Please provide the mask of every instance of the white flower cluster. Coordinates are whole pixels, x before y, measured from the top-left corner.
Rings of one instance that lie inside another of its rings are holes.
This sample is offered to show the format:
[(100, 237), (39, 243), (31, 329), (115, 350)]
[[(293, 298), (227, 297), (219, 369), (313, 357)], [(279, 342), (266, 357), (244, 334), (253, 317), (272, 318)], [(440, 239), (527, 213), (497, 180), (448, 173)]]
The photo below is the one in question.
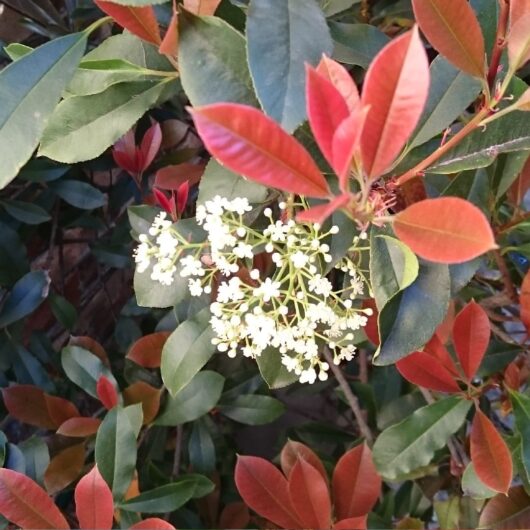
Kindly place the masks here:
[[(283, 366), (299, 376), (300, 383), (327, 379), (329, 367), (320, 357), (319, 352), (325, 344), (334, 351), (334, 363), (352, 359), (355, 351), (354, 332), (365, 325), (371, 310), (355, 308), (354, 301), (363, 292), (364, 282), (354, 262), (347, 256), (335, 268), (335, 275), (340, 277), (342, 287), (337, 290), (324, 273), (333, 260), (326, 240), (339, 229), (335, 226), (325, 233), (318, 225), (300, 224), (291, 219), (286, 219), (284, 203), (280, 203), (280, 219), (275, 220), (271, 208), (263, 210), (268, 224), (262, 232), (245, 225), (244, 216), (253, 209), (243, 197), (232, 200), (216, 197), (197, 208), (196, 220), (207, 233), (207, 242), (194, 254), (181, 255), (190, 248), (162, 214), (156, 220), (148, 234), (156, 238), (154, 243), (143, 237), (135, 255), (139, 272), (145, 271), (154, 259), (152, 278), (168, 285), (176, 271), (177, 259), (181, 277), (188, 278), (189, 292), (194, 296), (211, 293), (214, 276), (217, 281), (216, 299), (211, 305), (211, 325), (217, 337), (213, 340), (219, 350), (234, 358), (239, 351), (251, 359), (265, 354), (268, 347), (281, 351)], [(269, 256), (273, 272), (268, 275), (254, 267), (254, 257), (263, 251)]]

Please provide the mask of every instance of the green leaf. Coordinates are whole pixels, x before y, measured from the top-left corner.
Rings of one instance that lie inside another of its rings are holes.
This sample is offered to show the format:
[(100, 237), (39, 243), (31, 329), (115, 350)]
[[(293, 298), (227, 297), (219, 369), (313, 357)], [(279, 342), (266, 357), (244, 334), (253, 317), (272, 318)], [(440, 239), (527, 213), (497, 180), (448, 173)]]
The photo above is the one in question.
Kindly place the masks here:
[(476, 473), (473, 462), (470, 462), (467, 466), (462, 477), (462, 489), (465, 495), (471, 496), (475, 499), (488, 499), (496, 495), (497, 492), (487, 487), (479, 478)]
[(32, 225), (36, 225), (50, 220), (51, 218), (48, 212), (39, 206), (28, 202), (10, 199), (5, 199), (0, 202), (9, 215), (21, 222)]
[(71, 163), (93, 159), (97, 157), (122, 136), (139, 120), (146, 111), (170, 96), (177, 83), (168, 78), (162, 81), (142, 81), (116, 84), (101, 93), (85, 96), (73, 96), (61, 102), (51, 117), (43, 134), (39, 154), (64, 163)]
[(0, 223), (0, 231), (2, 235), (0, 239), (0, 286), (5, 287), (11, 286), (22, 276), (29, 271), (29, 265), (26, 247), (22, 242), (20, 234), (4, 223)]
[(422, 347), (429, 341), (437, 327), (444, 319), (448, 308), (450, 296), (450, 277), (447, 265), (420, 262), (418, 277), (412, 284), (389, 300), (380, 312), (378, 321), (381, 343), (374, 357), (374, 364), (379, 365), (392, 364), (401, 358)]
[(209, 308), (205, 308), (193, 317), (179, 325), (166, 342), (162, 350), (161, 369), (161, 374), (164, 385), (174, 397), (187, 386), (194, 377), (208, 361), (216, 351), (216, 346), (211, 342), (215, 335), (210, 325), (211, 314)]
[(184, 423), (196, 420), (211, 410), (217, 403), (221, 395), (225, 379), (220, 374), (210, 371), (203, 371), (198, 373), (184, 389), (174, 397), (169, 396), (160, 414), (154, 422), (156, 425), (169, 426), (175, 426)]
[(530, 480), (530, 397), (518, 392), (510, 392), (510, 397), (514, 412), (516, 428), (520, 435), (521, 445), (520, 449), (522, 458), (522, 462), (528, 480)]
[(76, 324), (78, 316), (76, 309), (66, 298), (58, 295), (52, 295), (49, 299), (50, 304), (53, 314), (57, 319), (66, 329), (71, 330)]
[(248, 425), (261, 425), (273, 422), (285, 412), (285, 407), (282, 402), (269, 396), (257, 395), (241, 395), (227, 402), (221, 401), (218, 406), (221, 413), (233, 420)]
[(31, 156), (38, 144), (46, 124), (57, 104), (66, 85), (74, 74), (75, 69), (80, 61), (86, 45), (86, 34), (76, 33), (50, 41), (0, 71), (0, 92), (2, 103), (0, 110), (0, 159), (2, 163), (0, 167), (0, 188), (5, 187), (16, 175)]
[(265, 2), (258, 0), (251, 0), (247, 16), (247, 44), (249, 65), (255, 88), (265, 113), (281, 124), (284, 129), (291, 133), (306, 117), (305, 94), (305, 64), (317, 65), (321, 59), (322, 54), (331, 55), (333, 46), (323, 13), (314, 0), (269, 0)]
[(360, 0), (319, 0), (319, 4), (324, 13), (326, 17), (330, 17), (348, 9), (354, 5), (360, 2)]
[(436, 451), (446, 446), (450, 436), (460, 428), (473, 402), (465, 400), (458, 396), (453, 396), (416, 410), (411, 416), (382, 432), (375, 442), (373, 449), (374, 462), (379, 472), (385, 479), (394, 480), (430, 463)]
[(194, 107), (218, 102), (232, 102), (258, 106), (247, 64), (244, 37), (227, 23), (217, 17), (199, 17), (183, 11), (180, 16), (179, 55), (179, 67), (183, 89)]
[(137, 241), (140, 234), (147, 234), (155, 218), (160, 212), (160, 208), (146, 205), (135, 205), (129, 207), (127, 210), (129, 222), (132, 229), (134, 237)]
[(293, 372), (289, 372), (285, 366), (281, 362), (282, 355), (278, 349), (270, 347), (265, 350), (256, 360), (261, 375), (269, 387), (269, 388), (274, 389), (282, 388), (295, 382), (300, 378)]
[(35, 48), (19, 43), (12, 43), (7, 46), (3, 47), (5, 52), (12, 61), (15, 61), (25, 56), (32, 52)]
[(377, 427), (381, 431), (403, 420), (419, 408), (427, 404), (423, 395), (418, 391), (416, 391), (411, 393), (403, 395), (396, 399), (391, 400), (381, 407), (377, 416)]
[(213, 482), (201, 475), (192, 475), (190, 474), (176, 481), (143, 493), (127, 501), (120, 504), (119, 508), (126, 511), (131, 511), (145, 513), (160, 513), (173, 512), (181, 507), (192, 498), (202, 497), (212, 492), (215, 486)]
[(105, 205), (106, 201), (106, 196), (96, 188), (88, 183), (76, 180), (59, 180), (48, 185), (56, 194), (69, 204), (77, 208), (91, 210)]
[(375, 57), (390, 40), (381, 30), (374, 26), (366, 24), (349, 24), (330, 21), (329, 24), (331, 35), (334, 41), (335, 45), (333, 56), (338, 61), (367, 68)]
[(521, 173), (529, 157), (529, 151), (521, 151), (519, 152), (509, 153), (501, 155), (498, 158), (495, 165), (494, 178), (494, 184), (497, 190), (495, 196), (496, 200), (500, 200)]
[(411, 285), (418, 276), (419, 268), (418, 259), (408, 246), (393, 237), (377, 234), (376, 230), (372, 230), (370, 245), (370, 275), (374, 297), (379, 308), (383, 308), (394, 295)]
[(189, 458), (192, 469), (198, 472), (206, 474), (210, 474), (215, 470), (216, 456), (215, 446), (206, 422), (204, 418), (198, 420), (193, 423), (193, 427), (188, 442), (188, 448)]
[(127, 413), (122, 407), (116, 407), (108, 412), (98, 430), (95, 445), (95, 461), (101, 474), (111, 489), (115, 500), (122, 500), (132, 480), (136, 465), (137, 453), (136, 436)]
[(456, 296), (460, 291), (464, 287), (468, 284), (481, 265), (483, 261), (481, 257), (459, 264), (454, 264), (449, 266), (449, 270), (451, 283), (451, 297)]
[(244, 197), (248, 199), (250, 203), (261, 203), (266, 199), (268, 192), (267, 188), (234, 173), (219, 164), (213, 157), (208, 163), (202, 176), (199, 186), (199, 193), (197, 201), (198, 205), (202, 204), (218, 195), (231, 200), (237, 197)]
[(0, 432), (0, 466), (3, 467), (5, 462), (7, 445), (7, 439), (5, 435), (1, 430)]
[(17, 281), (10, 292), (5, 299), (4, 303), (0, 310), (0, 328), (8, 326), (14, 322), (23, 318), (35, 310), (45, 299), (48, 295), (48, 291), (50, 279), (46, 271), (35, 271), (27, 274)]
[(122, 82), (138, 80), (145, 69), (163, 71), (174, 72), (174, 69), (164, 56), (160, 55), (156, 47), (140, 39), (129, 33), (124, 33), (110, 37), (96, 48), (87, 54), (80, 63), (80, 67), (67, 87), (67, 94), (80, 96), (101, 93), (109, 87)]
[(455, 530), (459, 528), (460, 512), (460, 497), (455, 495), (446, 500), (434, 500), (433, 505), (437, 520), (443, 530)]
[(50, 182), (58, 179), (68, 172), (71, 166), (66, 165), (60, 165), (50, 160), (41, 158), (39, 159), (33, 158), (28, 162), (20, 172), (17, 178), (32, 182), (44, 183), (45, 182)]
[(37, 436), (33, 436), (25, 440), (18, 445), (24, 456), (26, 467), (25, 474), (38, 483), (43, 485), (44, 474), (50, 462), (50, 456), (47, 444), (43, 439)]
[(103, 375), (109, 379), (117, 388), (117, 384), (109, 368), (105, 366), (98, 357), (86, 349), (76, 346), (68, 346), (62, 349), (61, 356), (61, 361), (63, 369), (69, 379), (93, 397), (97, 398), (96, 386), (99, 378)]
[(454, 67), (442, 56), (438, 56), (431, 64), (431, 81), (428, 101), (419, 123), (410, 143), (410, 149), (424, 143), (443, 131), (455, 121), (477, 97), (481, 89), (481, 84), (477, 79), (462, 72)]

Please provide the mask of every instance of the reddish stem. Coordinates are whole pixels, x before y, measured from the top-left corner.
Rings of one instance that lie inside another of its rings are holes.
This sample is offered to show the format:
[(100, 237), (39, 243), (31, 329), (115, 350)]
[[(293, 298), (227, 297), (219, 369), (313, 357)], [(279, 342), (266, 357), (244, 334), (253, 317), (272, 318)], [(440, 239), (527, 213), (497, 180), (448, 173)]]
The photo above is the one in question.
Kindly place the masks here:
[(493, 49), (487, 79), (490, 90), (493, 91), (503, 51), (505, 44), (505, 40), (508, 27), (508, 23), (510, 8), (510, 0), (499, 0), (500, 6), (499, 20)]

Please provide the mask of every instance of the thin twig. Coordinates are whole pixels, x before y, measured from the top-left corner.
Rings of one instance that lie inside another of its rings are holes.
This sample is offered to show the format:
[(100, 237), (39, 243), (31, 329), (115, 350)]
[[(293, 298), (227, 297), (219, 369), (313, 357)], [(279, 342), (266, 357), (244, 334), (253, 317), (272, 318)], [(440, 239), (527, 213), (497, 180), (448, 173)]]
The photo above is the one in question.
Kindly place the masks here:
[(179, 474), (181, 457), (182, 448), (183, 432), (183, 428), (181, 424), (176, 427), (176, 434), (174, 456), (172, 474), (172, 478), (177, 478)]
[(361, 433), (369, 445), (372, 445), (373, 441), (373, 436), (369, 427), (365, 419), (357, 398), (353, 393), (349, 385), (340, 368), (336, 365), (330, 352), (327, 348), (324, 348), (324, 357), (328, 363), (340, 386), (358, 424)]

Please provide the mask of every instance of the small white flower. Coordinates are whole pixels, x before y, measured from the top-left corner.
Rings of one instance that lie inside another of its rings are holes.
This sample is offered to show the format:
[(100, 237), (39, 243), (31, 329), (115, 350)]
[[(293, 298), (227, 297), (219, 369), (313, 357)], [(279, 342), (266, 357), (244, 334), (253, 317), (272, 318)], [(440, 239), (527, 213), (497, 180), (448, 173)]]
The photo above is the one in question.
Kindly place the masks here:
[(202, 287), (201, 282), (199, 279), (190, 279), (188, 283), (188, 286), (190, 294), (195, 297), (201, 296), (204, 290)]
[(309, 260), (309, 257), (301, 251), (296, 252), (290, 256), (290, 259), (293, 264), (297, 269), (301, 269), (305, 267)]
[(264, 302), (269, 302), (272, 298), (276, 298), (280, 296), (280, 291), (281, 283), (272, 281), (270, 278), (266, 278), (264, 282), (262, 282), (260, 286), (254, 290), (254, 295), (262, 298)]

